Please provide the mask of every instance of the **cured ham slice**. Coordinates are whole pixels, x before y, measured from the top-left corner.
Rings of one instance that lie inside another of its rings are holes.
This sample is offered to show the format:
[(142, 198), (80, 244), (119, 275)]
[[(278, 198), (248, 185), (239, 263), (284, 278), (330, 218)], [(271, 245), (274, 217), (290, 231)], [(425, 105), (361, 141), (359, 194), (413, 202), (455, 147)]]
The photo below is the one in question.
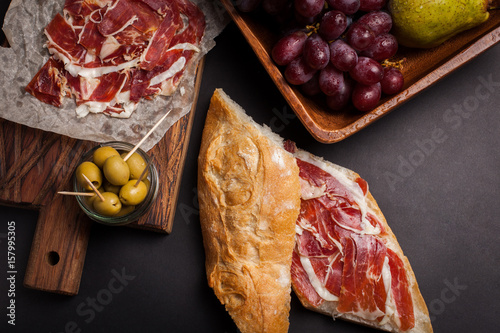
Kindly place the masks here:
[(405, 270), (403, 269), (404, 264), (397, 254), (388, 248), (387, 254), (389, 259), (389, 264), (391, 275), (391, 294), (394, 299), (396, 304), (401, 304), (396, 309), (398, 318), (400, 319), (401, 330), (405, 331), (412, 328), (415, 324), (415, 318), (413, 314), (413, 310), (410, 305), (412, 296), (408, 288), (406, 288), (408, 281)]
[[(351, 313), (360, 316), (369, 320), (374, 320), (381, 318), (385, 315), (385, 305), (387, 297), (382, 274), (383, 266), (386, 255), (386, 247), (379, 238), (371, 236), (363, 236), (353, 233), (350, 237), (343, 240), (344, 244), (344, 267), (342, 275), (342, 286), (337, 310), (342, 313)], [(409, 307), (412, 308), (411, 300), (405, 300), (410, 302)], [(408, 288), (408, 284), (401, 287)]]
[(41, 101), (45, 103), (60, 107), (62, 104), (63, 97), (67, 94), (66, 87), (66, 79), (64, 75), (64, 68), (62, 63), (55, 60), (51, 57), (34, 77), (27, 87), (27, 91)]
[(159, 64), (163, 64), (168, 56), (167, 51), (174, 36), (181, 22), (178, 20), (174, 19), (174, 13), (172, 8), (170, 6), (169, 10), (165, 10), (165, 20), (163, 20), (153, 36), (146, 50), (143, 55), (140, 67), (145, 70), (150, 71)]
[(85, 61), (87, 50), (82, 45), (78, 44), (78, 37), (72, 25), (71, 25), (58, 13), (47, 26), (45, 29), (45, 34), (48, 38), (47, 47), (50, 53), (54, 54), (55, 56), (66, 64), (71, 63), (80, 63)]
[(62, 15), (58, 13), (46, 27), (44, 31), (47, 38), (47, 48), (52, 56), (50, 61), (40, 69), (25, 90), (43, 102), (60, 107), (64, 97), (74, 97), (77, 105), (77, 116), (82, 117), (91, 112), (97, 113), (101, 112), (116, 117), (129, 117), (143, 98), (152, 99), (159, 95), (169, 96), (175, 91), (189, 61), (195, 53), (200, 51), (199, 46), (205, 30), (205, 18), (203, 12), (194, 4), (187, 0), (66, 0)]
[(108, 36), (116, 34), (129, 26), (133, 26), (135, 28), (145, 34), (151, 34), (156, 31), (161, 21), (160, 16), (152, 8), (140, 1), (128, 0), (120, 0), (115, 2), (110, 6), (108, 7), (99, 25), (99, 30), (103, 36)]
[(78, 37), (78, 41), (77, 43), (84, 47), (87, 51), (95, 55), (99, 55), (101, 51), (102, 47), (106, 40), (106, 39), (103, 35), (99, 33), (98, 27), (98, 23), (93, 20), (88, 20), (84, 25)]
[(301, 209), (296, 225), (296, 244), (294, 252), (291, 272), (293, 289), (305, 306), (316, 311), (363, 323), (382, 329), (397, 332), (413, 332), (423, 303), (422, 295), (412, 295), (412, 284), (416, 284), (411, 269), (398, 244), (375, 203), (368, 190), (368, 184), (355, 173), (316, 158), (303, 151), (298, 151), (292, 143), (287, 142), (284, 147), (295, 155), (300, 172), (302, 197), (301, 202)]

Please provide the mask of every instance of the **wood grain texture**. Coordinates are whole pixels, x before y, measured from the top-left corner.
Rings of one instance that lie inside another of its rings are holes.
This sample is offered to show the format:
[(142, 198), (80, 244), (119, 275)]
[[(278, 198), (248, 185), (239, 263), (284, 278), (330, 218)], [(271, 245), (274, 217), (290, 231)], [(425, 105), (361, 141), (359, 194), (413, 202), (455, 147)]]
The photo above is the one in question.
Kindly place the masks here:
[(272, 48), (280, 37), (271, 28), (265, 19), (251, 14), (238, 12), (230, 0), (220, 0), (246, 39), (283, 96), (306, 128), (315, 139), (323, 143), (333, 143), (343, 140), (364, 128), (400, 106), (412, 98), (476, 57), (500, 41), (500, 14), (499, 10), (493, 10), (488, 21), (473, 29), (463, 32), (435, 48), (429, 49), (412, 49), (401, 47), (396, 55), (392, 60), (397, 61), (402, 60), (402, 70), (405, 80), (403, 91), (398, 94), (390, 96), (383, 96), (378, 106), (373, 110), (367, 113), (358, 112), (352, 106), (338, 112), (329, 110), (323, 98), (310, 98), (303, 95), (298, 87), (289, 85), (283, 76), (281, 69), (276, 66), (270, 56)]
[(74, 295), (78, 293), (92, 223), (80, 209), (74, 197), (57, 195), (46, 205), (41, 208), (26, 270), (24, 281), (24, 286), (34, 289), (68, 295)]
[[(30, 288), (61, 294), (74, 295), (78, 293), (92, 222), (80, 209), (74, 197), (57, 195), (57, 191), (71, 189), (71, 181), (72, 175), (82, 155), (97, 143), (87, 141), (83, 141), (17, 124), (0, 118), (0, 204), (40, 210), (26, 270), (24, 285)], [(204, 57), (198, 65), (196, 77), (194, 102), (191, 111), (174, 124), (160, 141), (148, 153), (152, 155), (159, 174), (160, 184), (158, 196), (148, 215), (128, 226), (166, 234), (172, 231), (176, 205), (189, 141), (204, 64)]]

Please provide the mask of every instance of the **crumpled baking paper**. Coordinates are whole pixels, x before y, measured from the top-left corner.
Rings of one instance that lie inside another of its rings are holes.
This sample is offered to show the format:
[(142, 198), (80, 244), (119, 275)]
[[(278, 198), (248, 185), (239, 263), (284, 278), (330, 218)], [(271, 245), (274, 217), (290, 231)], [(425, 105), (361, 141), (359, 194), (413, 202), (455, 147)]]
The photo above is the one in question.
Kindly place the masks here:
[(75, 99), (65, 98), (62, 107), (58, 108), (41, 102), (23, 90), (51, 55), (44, 46), (47, 40), (43, 32), (44, 28), (58, 12), (62, 14), (64, 0), (12, 0), (4, 20), (3, 30), (11, 47), (9, 48), (0, 47), (0, 110), (1, 118), (35, 128), (56, 133), (78, 139), (102, 142), (117, 140), (137, 144), (167, 111), (171, 110), (170, 114), (142, 145), (141, 149), (148, 151), (159, 141), (173, 124), (192, 109), (196, 92), (195, 87), (196, 69), (199, 62), (208, 51), (215, 46), (214, 38), (220, 34), (229, 21), (228, 16), (221, 12), (221, 6), (218, 0), (207, 1), (201, 0), (193, 0), (205, 14), (206, 28), (199, 52), (192, 58), (174, 95), (169, 97), (159, 96), (152, 100), (142, 99), (130, 118), (124, 119), (110, 117), (103, 114), (90, 114), (82, 118), (77, 118)]

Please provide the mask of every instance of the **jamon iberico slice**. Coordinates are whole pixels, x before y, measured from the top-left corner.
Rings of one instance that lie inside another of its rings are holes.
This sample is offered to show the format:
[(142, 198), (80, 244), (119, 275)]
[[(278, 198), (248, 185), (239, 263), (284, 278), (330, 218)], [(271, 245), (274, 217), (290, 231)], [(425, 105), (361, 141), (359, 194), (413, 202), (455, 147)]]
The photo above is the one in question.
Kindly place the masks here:
[(305, 152), (296, 150), (293, 144), (288, 143), (284, 145), (288, 151), (295, 153), (300, 172), (302, 197), (301, 208), (296, 227), (296, 241), (291, 272), (293, 289), (306, 307), (335, 316), (345, 317), (349, 319), (382, 328), (394, 327), (397, 332), (410, 330), (415, 327), (416, 310), (411, 290), (409, 267), (403, 259), (400, 248), (368, 191), (368, 184), (359, 176), (340, 167), (331, 165)]

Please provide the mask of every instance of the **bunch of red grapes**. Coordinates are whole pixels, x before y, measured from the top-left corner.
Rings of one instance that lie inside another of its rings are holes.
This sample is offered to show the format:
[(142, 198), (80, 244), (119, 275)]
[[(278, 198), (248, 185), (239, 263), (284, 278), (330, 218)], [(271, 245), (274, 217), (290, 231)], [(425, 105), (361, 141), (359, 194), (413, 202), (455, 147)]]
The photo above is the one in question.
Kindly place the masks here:
[(392, 95), (402, 90), (404, 79), (399, 69), (392, 66), (382, 66), (381, 63), (395, 55), (398, 49), (397, 39), (390, 33), (392, 26), (392, 18), (384, 9), (387, 0), (237, 0), (239, 10), (246, 12), (262, 9), (273, 17), (288, 31), (273, 47), (271, 56), (277, 65), (284, 67), (284, 76), (290, 84), (300, 86), (305, 94), (312, 96), (324, 94), (329, 108), (333, 110), (340, 110), (346, 107), (351, 101), (355, 108), (363, 112), (370, 111), (378, 105), (382, 94)]

